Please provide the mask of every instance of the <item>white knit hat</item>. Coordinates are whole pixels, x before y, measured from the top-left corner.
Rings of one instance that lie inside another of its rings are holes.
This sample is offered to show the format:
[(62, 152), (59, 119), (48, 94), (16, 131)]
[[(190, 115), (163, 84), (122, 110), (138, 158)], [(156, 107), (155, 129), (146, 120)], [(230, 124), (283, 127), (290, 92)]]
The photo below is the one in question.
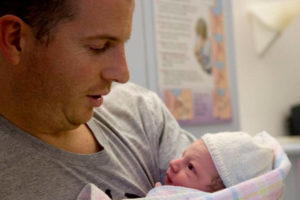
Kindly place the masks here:
[(247, 134), (242, 132), (221, 132), (223, 133), (211, 134), (205, 134), (202, 138), (208, 149), (219, 174), (225, 186), (229, 187), (263, 174), (271, 170), (272, 170), (273, 160), (273, 152), (272, 148), (268, 146), (258, 139)]

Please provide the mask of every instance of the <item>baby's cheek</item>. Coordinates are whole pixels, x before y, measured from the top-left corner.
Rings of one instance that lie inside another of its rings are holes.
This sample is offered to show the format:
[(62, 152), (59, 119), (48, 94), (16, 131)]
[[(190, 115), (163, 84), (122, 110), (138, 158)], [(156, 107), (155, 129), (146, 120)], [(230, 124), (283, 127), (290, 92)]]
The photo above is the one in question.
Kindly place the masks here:
[(188, 185), (188, 180), (187, 182), (186, 177), (177, 177), (177, 179), (175, 180), (173, 185), (180, 186), (182, 186), (187, 187)]

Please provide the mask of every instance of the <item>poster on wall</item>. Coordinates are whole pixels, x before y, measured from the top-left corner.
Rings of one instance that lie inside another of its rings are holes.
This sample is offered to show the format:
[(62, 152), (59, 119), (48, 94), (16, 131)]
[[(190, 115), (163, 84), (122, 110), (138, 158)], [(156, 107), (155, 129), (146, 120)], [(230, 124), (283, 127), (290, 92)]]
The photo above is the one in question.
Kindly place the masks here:
[(226, 47), (223, 6), (224, 0), (154, 0), (154, 13), (157, 65), (158, 69), (159, 91), (167, 106), (181, 125), (207, 124), (213, 124), (223, 122), (231, 122), (232, 116), (227, 69)]

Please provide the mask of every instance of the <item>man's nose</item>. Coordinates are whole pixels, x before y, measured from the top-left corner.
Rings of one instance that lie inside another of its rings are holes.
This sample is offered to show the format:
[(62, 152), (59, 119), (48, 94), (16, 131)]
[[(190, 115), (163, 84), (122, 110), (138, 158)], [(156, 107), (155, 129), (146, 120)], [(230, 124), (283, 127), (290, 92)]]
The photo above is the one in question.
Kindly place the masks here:
[(181, 159), (175, 159), (171, 161), (170, 161), (169, 165), (171, 169), (174, 173), (178, 173), (181, 167), (181, 161), (182, 163)]
[(125, 52), (125, 48), (123, 44), (116, 47), (114, 48), (109, 56), (107, 65), (108, 67), (102, 71), (102, 78), (113, 82), (126, 83), (129, 79), (129, 72), (126, 59)]

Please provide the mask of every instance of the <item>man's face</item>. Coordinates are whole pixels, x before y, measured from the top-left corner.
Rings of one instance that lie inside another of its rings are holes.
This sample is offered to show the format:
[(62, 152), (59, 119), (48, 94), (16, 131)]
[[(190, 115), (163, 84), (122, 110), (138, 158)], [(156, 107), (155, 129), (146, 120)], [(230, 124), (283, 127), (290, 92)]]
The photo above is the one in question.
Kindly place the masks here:
[(205, 145), (202, 140), (196, 140), (191, 146), (186, 149), (181, 158), (170, 161), (169, 167), (166, 174), (165, 183), (166, 185), (170, 185), (187, 187), (197, 189), (208, 192), (213, 192), (212, 188), (208, 186), (210, 185), (214, 176), (215, 178), (218, 174), (211, 157)]
[(124, 44), (130, 37), (132, 19), (134, 4), (134, 0), (78, 0), (78, 12), (73, 20), (59, 23), (53, 30), (54, 37), (48, 45), (41, 44), (35, 40), (33, 35), (31, 40), (26, 41), (26, 47), (21, 60), (22, 70), (15, 74), (17, 81), (14, 86), (17, 101), (22, 102), (24, 112), (27, 112), (29, 117), (33, 117), (33, 121), (39, 121), (42, 125), (50, 127), (60, 126), (58, 130), (63, 127), (68, 128), (75, 127), (88, 121), (93, 113), (93, 107), (97, 107), (102, 104), (103, 98), (110, 90), (111, 85), (114, 80), (123, 83), (127, 82), (129, 78), (129, 74), (125, 57)]

